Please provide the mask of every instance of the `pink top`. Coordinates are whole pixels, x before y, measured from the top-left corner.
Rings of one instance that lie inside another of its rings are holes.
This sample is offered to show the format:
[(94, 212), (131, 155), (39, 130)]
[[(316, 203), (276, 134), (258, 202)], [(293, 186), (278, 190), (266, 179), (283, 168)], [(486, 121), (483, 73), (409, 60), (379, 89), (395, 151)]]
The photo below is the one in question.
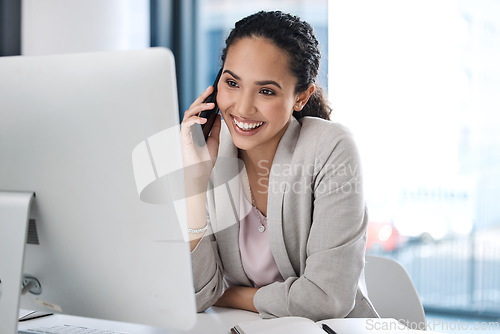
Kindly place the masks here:
[[(241, 191), (241, 200), (243, 212), (250, 212), (240, 222), (239, 240), (240, 254), (244, 271), (252, 283), (254, 287), (261, 287), (277, 281), (282, 282), (284, 281), (280, 273), (271, 251), (268, 237), (267, 222), (267, 218), (255, 207), (251, 204), (245, 196), (243, 191)], [(264, 232), (259, 232), (259, 226), (261, 226), (261, 221), (265, 228)]]

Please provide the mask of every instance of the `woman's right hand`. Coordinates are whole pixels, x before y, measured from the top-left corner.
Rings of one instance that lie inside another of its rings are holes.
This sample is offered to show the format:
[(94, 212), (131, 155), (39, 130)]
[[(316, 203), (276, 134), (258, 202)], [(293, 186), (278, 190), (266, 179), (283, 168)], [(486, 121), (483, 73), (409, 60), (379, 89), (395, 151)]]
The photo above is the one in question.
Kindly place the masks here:
[[(217, 115), (210, 133), (206, 141), (206, 145), (199, 146), (193, 136), (196, 130), (202, 137), (201, 129), (201, 125), (206, 123), (207, 119), (199, 116), (200, 112), (214, 108), (214, 103), (206, 103), (204, 102), (213, 91), (213, 87), (209, 86), (191, 105), (188, 110), (184, 113), (184, 117), (181, 125), (181, 140), (183, 160), (186, 175), (188, 180), (198, 183), (208, 183), (208, 179), (217, 159), (219, 144), (219, 138), (221, 126), (221, 116)], [(198, 129), (193, 128), (198, 126)]]

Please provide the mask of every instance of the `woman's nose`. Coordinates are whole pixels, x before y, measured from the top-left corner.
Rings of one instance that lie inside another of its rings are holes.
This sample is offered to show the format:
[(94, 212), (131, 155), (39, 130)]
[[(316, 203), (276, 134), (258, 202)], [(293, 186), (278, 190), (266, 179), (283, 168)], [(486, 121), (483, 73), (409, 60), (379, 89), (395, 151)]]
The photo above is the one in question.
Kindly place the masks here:
[(251, 94), (241, 94), (236, 104), (236, 108), (239, 115), (243, 117), (253, 115), (256, 111), (256, 110), (252, 96), (249, 95)]

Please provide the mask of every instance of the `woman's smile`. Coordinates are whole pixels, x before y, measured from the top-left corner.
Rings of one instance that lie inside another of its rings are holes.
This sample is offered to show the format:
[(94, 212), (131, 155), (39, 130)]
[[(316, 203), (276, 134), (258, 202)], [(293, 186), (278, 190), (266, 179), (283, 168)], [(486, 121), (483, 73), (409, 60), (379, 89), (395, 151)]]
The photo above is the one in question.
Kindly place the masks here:
[(262, 127), (267, 123), (263, 121), (258, 121), (243, 119), (243, 118), (232, 115), (230, 115), (232, 121), (233, 127), (236, 132), (237, 133), (241, 135), (250, 136), (255, 134), (260, 131)]

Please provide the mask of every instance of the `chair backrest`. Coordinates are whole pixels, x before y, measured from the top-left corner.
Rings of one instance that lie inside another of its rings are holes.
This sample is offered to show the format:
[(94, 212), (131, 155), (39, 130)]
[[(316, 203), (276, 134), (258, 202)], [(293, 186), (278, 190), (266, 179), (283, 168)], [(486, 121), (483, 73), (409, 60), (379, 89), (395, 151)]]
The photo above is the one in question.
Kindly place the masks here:
[(405, 269), (399, 263), (392, 259), (388, 258), (370, 255), (366, 255), (365, 278), (369, 298), (377, 311), (382, 318), (393, 318), (401, 322), (412, 329), (425, 329), (425, 315), (422, 304), (410, 277)]

